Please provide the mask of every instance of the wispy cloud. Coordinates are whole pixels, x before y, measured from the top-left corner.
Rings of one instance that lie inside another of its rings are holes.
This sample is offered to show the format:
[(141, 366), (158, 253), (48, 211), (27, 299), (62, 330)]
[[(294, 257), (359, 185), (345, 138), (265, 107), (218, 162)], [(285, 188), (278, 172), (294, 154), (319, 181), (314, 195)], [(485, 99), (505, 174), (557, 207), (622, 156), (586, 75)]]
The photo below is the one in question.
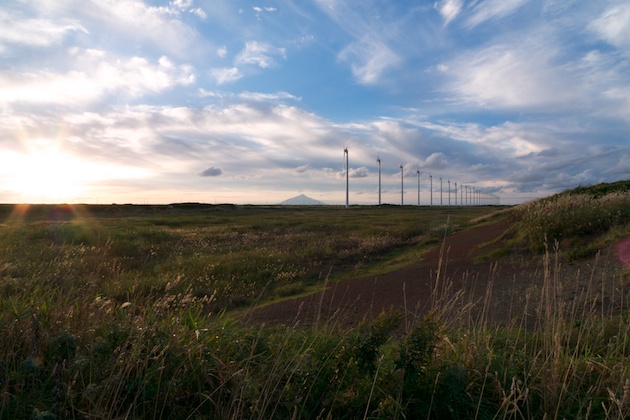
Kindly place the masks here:
[(272, 7), (266, 7), (254, 6), (251, 8), (255, 11), (257, 19), (261, 19), (261, 14), (266, 13), (276, 12), (278, 8)]
[(306, 173), (313, 168), (311, 166), (310, 164), (305, 164), (307, 165), (302, 165), (297, 167), (293, 169), (293, 172), (296, 174), (302, 174)]
[(604, 40), (617, 47), (626, 51), (630, 51), (630, 4), (620, 4), (609, 8), (603, 12), (600, 16), (591, 23), (590, 27)]
[(261, 68), (268, 68), (275, 64), (276, 62), (274, 57), (285, 57), (286, 52), (284, 48), (280, 48), (274, 47), (267, 43), (254, 41), (250, 41), (245, 44), (244, 48), (235, 58), (235, 65), (239, 66), (247, 64), (254, 64)]
[(360, 83), (367, 84), (374, 84), (380, 81), (382, 76), (385, 71), (400, 64), (400, 58), (384, 43), (378, 39), (374, 39), (369, 36), (352, 43), (339, 53), (338, 57), (341, 61), (350, 63), (353, 74)]
[(266, 93), (254, 92), (243, 92), (238, 95), (239, 98), (246, 100), (265, 102), (284, 100), (294, 100), (299, 101), (301, 98), (295, 96), (287, 92)]
[(47, 19), (35, 18), (28, 18), (24, 19), (18, 16), (0, 10), (0, 25), (3, 29), (0, 32), (0, 52), (5, 44), (15, 44), (35, 46), (41, 47), (59, 44), (70, 32), (79, 31), (87, 33), (85, 27), (76, 21), (70, 20), (65, 23), (59, 23)]
[(236, 81), (243, 77), (242, 73), (235, 66), (230, 68), (221, 68), (211, 69), (210, 73), (217, 84), (221, 85), (224, 84)]
[(463, 0), (441, 0), (435, 4), (436, 8), (442, 16), (444, 20), (444, 24), (447, 25), (459, 15), (463, 4)]
[(338, 60), (349, 64), (355, 77), (360, 83), (368, 85), (378, 83), (386, 71), (400, 65), (401, 58), (392, 45), (401, 40), (399, 33), (401, 29), (398, 17), (394, 18), (390, 21), (385, 21), (373, 15), (370, 10), (375, 7), (370, 3), (364, 4), (362, 8), (356, 9), (349, 7), (342, 2), (327, 0), (319, 0), (317, 3), (321, 9), (325, 13), (353, 38), (338, 54)]
[(499, 19), (510, 15), (516, 12), (516, 11), (530, 0), (482, 0), (473, 6), (471, 13), (467, 20), (467, 25), (470, 27), (474, 27), (486, 22), (486, 21)]
[(462, 99), (492, 109), (506, 107), (515, 108), (549, 106), (570, 103), (576, 92), (571, 82), (574, 76), (566, 66), (556, 64), (556, 52), (554, 46), (543, 46), (534, 42), (517, 45), (495, 45), (465, 54), (448, 63), (447, 75), (452, 77), (449, 89)]

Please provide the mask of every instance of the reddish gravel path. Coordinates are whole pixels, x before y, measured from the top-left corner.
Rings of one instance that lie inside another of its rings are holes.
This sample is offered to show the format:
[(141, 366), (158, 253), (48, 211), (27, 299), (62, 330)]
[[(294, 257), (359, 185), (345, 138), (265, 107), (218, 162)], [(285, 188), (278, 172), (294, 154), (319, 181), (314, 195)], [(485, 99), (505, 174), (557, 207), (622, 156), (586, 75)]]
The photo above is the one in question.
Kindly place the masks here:
[(256, 323), (294, 325), (309, 325), (332, 322), (345, 326), (352, 326), (363, 320), (374, 316), (384, 310), (394, 309), (403, 312), (412, 317), (426, 312), (436, 302), (432, 300), (431, 291), (436, 284), (438, 288), (443, 288), (445, 284), (452, 283), (451, 291), (467, 288), (475, 298), (481, 298), (485, 293), (488, 281), (493, 277), (490, 263), (473, 264), (473, 257), (479, 253), (477, 247), (500, 237), (508, 227), (507, 221), (475, 227), (446, 237), (443, 243), (423, 256), (422, 260), (415, 264), (393, 272), (343, 281), (332, 285), (323, 292), (304, 297), (287, 300), (250, 311), (243, 319), (249, 323)]
[(616, 249), (616, 254), (619, 260), (624, 267), (630, 267), (630, 237), (622, 240), (617, 244)]

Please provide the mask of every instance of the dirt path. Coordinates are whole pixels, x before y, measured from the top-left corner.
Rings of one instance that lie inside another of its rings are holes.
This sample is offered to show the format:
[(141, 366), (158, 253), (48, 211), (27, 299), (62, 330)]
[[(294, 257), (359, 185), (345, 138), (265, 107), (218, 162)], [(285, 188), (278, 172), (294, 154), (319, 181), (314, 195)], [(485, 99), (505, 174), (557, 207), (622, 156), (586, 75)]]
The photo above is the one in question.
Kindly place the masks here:
[(529, 328), (540, 322), (540, 316), (544, 311), (543, 291), (555, 277), (560, 279), (554, 291), (557, 300), (577, 308), (587, 304), (592, 311), (616, 310), (623, 304), (630, 289), (630, 281), (619, 272), (630, 265), (630, 237), (602, 251), (597, 257), (575, 262), (564, 262), (560, 253), (547, 256), (514, 255), (492, 262), (475, 263), (475, 258), (501, 246), (487, 244), (503, 235), (509, 226), (505, 220), (475, 227), (447, 236), (442, 243), (427, 253), (416, 263), (393, 272), (341, 281), (331, 285), (322, 292), (303, 297), (291, 299), (249, 311), (241, 320), (253, 324), (307, 326), (324, 324), (351, 327), (384, 311), (395, 310), (404, 313), (408, 323), (434, 309), (443, 309), (455, 319), (465, 317), (476, 322), (488, 321), (492, 324), (519, 325)]
[(509, 226), (504, 222), (482, 225), (445, 237), (445, 241), (423, 256), (422, 260), (408, 267), (388, 273), (342, 281), (332, 285), (322, 292), (308, 296), (284, 301), (250, 311), (244, 318), (247, 323), (255, 323), (295, 325), (309, 325), (332, 322), (344, 326), (353, 326), (366, 318), (370, 318), (385, 310), (393, 309), (403, 312), (409, 317), (420, 316), (432, 306), (441, 304), (436, 296), (431, 294), (431, 290), (441, 290), (440, 296), (444, 296), (457, 290), (468, 289), (468, 299), (482, 298), (485, 294), (488, 284), (497, 273), (491, 267), (490, 263), (473, 263), (479, 245), (489, 242), (501, 236)]

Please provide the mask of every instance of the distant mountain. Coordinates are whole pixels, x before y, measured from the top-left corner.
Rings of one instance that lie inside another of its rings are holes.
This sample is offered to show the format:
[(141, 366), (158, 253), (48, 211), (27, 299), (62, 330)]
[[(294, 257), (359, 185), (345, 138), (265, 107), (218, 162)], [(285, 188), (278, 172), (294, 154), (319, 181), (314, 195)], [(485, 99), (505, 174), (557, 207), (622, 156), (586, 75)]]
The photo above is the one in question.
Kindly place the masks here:
[(278, 204), (282, 205), (325, 205), (325, 203), (311, 198), (303, 194), (301, 194), (297, 196), (286, 200)]

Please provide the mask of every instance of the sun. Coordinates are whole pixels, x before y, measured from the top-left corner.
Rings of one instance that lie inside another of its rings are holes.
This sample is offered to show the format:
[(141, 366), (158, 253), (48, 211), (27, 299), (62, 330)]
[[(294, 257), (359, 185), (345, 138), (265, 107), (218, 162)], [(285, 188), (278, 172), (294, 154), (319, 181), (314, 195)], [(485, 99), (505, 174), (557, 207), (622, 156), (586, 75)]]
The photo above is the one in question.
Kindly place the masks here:
[(39, 201), (44, 202), (59, 202), (73, 199), (79, 196), (84, 188), (83, 181), (85, 173), (85, 164), (79, 160), (54, 150), (40, 150), (25, 154), (10, 152), (5, 154), (2, 158), (6, 182), (6, 188), (21, 196), (25, 202)]
[(111, 182), (115, 185), (121, 185), (128, 181), (150, 177), (153, 173), (143, 167), (123, 166), (116, 162), (104, 161), (89, 157), (82, 157), (65, 150), (53, 142), (42, 140), (30, 142), (30, 147), (26, 147), (20, 152), (0, 149), (0, 194), (11, 197), (12, 202), (29, 204), (40, 203), (75, 203), (79, 201), (90, 200), (112, 190), (106, 186)]

